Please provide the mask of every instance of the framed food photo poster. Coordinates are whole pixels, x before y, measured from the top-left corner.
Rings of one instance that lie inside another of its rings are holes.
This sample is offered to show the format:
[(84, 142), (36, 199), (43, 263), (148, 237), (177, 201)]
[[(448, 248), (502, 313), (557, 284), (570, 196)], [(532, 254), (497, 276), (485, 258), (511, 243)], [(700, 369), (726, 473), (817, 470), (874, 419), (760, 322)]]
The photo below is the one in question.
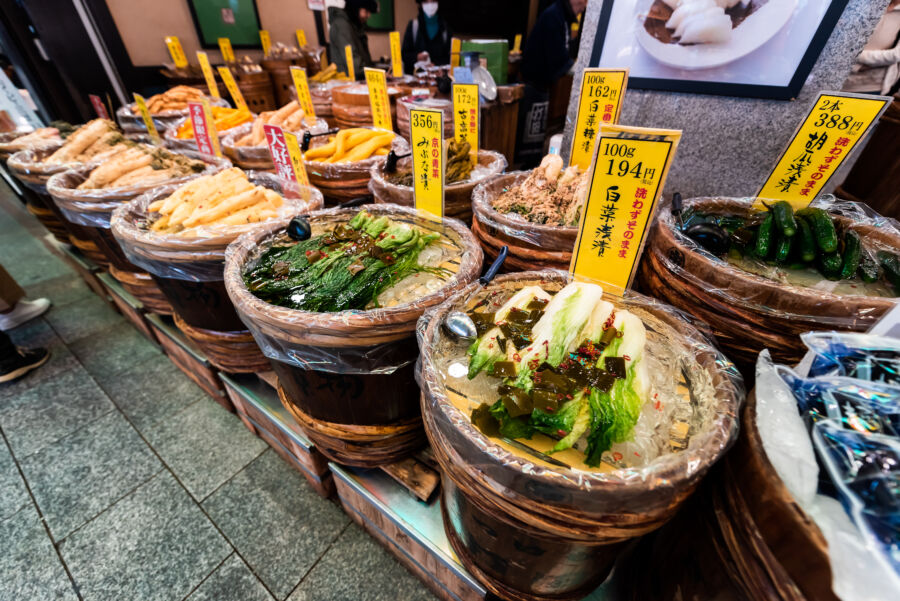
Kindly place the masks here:
[(591, 67), (630, 68), (629, 88), (789, 100), (797, 96), (849, 0), (608, 0), (603, 3), (590, 63)]
[(229, 38), (233, 47), (245, 49), (261, 47), (259, 32), (261, 28), (255, 0), (187, 0), (202, 48), (218, 49), (218, 38)]

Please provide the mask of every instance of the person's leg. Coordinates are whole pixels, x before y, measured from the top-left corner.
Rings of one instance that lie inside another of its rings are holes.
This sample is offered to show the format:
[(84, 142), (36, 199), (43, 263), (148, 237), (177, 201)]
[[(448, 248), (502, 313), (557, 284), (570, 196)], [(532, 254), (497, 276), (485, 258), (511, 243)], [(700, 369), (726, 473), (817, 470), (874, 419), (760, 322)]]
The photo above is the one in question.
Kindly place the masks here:
[(32, 301), (25, 299), (25, 292), (1, 265), (0, 268), (0, 331), (8, 331), (46, 312), (51, 304), (49, 300), (43, 298)]
[(22, 377), (34, 369), (42, 365), (49, 359), (50, 353), (45, 349), (26, 350), (17, 348), (7, 334), (0, 332), (0, 383), (9, 382)]

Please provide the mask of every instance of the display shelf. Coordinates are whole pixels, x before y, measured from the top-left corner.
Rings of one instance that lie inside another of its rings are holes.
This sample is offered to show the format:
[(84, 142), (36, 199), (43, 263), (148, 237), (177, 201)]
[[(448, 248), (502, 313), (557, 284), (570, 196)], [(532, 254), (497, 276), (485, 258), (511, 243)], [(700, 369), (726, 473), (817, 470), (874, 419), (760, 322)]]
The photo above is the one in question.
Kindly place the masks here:
[(224, 386), (218, 377), (218, 372), (210, 363), (206, 357), (174, 324), (170, 318), (150, 313), (146, 318), (164, 351), (173, 363), (217, 402), (231, 412), (235, 410), (224, 390)]
[(274, 388), (262, 378), (252, 375), (229, 374), (219, 373), (220, 377), (239, 417), (248, 428), (267, 442), (283, 458), (301, 472), (313, 488), (322, 496), (329, 497), (334, 494), (333, 478), (328, 466), (328, 462), (309, 440), (291, 416), (281, 404)]
[(114, 278), (107, 273), (99, 273), (97, 277), (106, 290), (113, 302), (125, 318), (129, 320), (132, 324), (154, 344), (159, 344), (154, 331), (147, 321), (145, 307), (137, 298), (132, 295)]

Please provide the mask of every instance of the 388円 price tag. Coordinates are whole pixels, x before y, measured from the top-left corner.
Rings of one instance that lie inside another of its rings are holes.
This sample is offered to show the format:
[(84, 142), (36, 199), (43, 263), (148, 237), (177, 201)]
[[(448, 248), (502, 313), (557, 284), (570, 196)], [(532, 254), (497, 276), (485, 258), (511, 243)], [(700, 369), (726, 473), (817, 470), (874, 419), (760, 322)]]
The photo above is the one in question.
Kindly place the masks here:
[(595, 141), (602, 125), (617, 123), (621, 112), (622, 102), (628, 79), (628, 69), (613, 70), (589, 68), (584, 70), (579, 99), (579, 105), (570, 156), (570, 165), (576, 165), (585, 171), (589, 166), (593, 153)]
[(387, 90), (386, 75), (384, 70), (369, 68), (364, 69), (366, 82), (368, 87), (371, 108), (374, 127), (380, 129), (391, 131), (393, 130), (389, 98)]
[(176, 68), (184, 68), (188, 67), (188, 62), (179, 39), (177, 36), (166, 36), (165, 41), (171, 57), (172, 58)]
[(218, 71), (230, 94), (237, 109), (249, 110), (240, 90), (230, 70), (227, 66), (219, 66)]
[(198, 150), (202, 154), (220, 157), (221, 153), (217, 132), (208, 100), (204, 99), (202, 102), (191, 102), (188, 104), (194, 135)]
[(403, 77), (403, 68), (400, 35), (398, 31), (392, 31), (389, 35), (391, 57), (392, 71), (393, 77), (398, 78)]
[(231, 42), (229, 38), (225, 37), (221, 37), (217, 40), (224, 62), (228, 63), (235, 62), (235, 57)]
[(271, 38), (269, 30), (263, 30), (259, 30), (259, 35), (263, 52), (265, 57), (269, 57), (271, 50)]
[[(810, 112), (779, 159), (774, 169), (757, 194), (758, 199), (789, 201), (795, 210), (806, 207), (818, 195), (841, 164), (864, 137), (893, 99), (889, 97), (863, 95), (839, 92), (822, 92)], [(759, 208), (764, 207), (761, 200), (756, 203)]]
[(479, 145), (479, 84), (453, 84), (454, 137), (458, 143), (468, 142), (471, 146), (471, 155), (476, 162)]
[(197, 57), (209, 91), (210, 95), (215, 98), (220, 98), (219, 89), (206, 52), (198, 51), (197, 53)]
[(135, 93), (133, 95), (145, 126), (153, 144), (158, 145), (162, 143), (155, 125), (147, 107), (144, 97)]
[(597, 141), (587, 197), (581, 212), (578, 236), (569, 271), (577, 278), (605, 282), (621, 289), (629, 287), (632, 282), (644, 244), (648, 227), (651, 222), (681, 135), (681, 130), (661, 130), (611, 125), (602, 127)]
[(414, 109), (410, 113), (411, 141), (414, 184), (414, 200), (417, 211), (425, 216), (442, 220), (444, 212), (444, 173), (443, 112), (438, 110)]
[(307, 74), (304, 68), (297, 66), (291, 66), (290, 70), (296, 93), (299, 105), (304, 112), (307, 118), (314, 119), (316, 115), (309, 88)]
[(355, 69), (353, 59), (353, 54), (351, 45), (345, 45), (345, 58), (347, 66), (347, 75), (351, 81), (355, 81), (356, 79)]

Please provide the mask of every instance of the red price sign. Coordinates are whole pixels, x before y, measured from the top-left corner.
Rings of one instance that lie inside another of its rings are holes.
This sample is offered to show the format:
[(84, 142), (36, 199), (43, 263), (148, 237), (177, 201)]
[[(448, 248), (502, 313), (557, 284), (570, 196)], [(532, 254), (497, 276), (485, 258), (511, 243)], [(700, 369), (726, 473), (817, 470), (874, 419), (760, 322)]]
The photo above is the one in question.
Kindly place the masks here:
[(269, 125), (264, 125), (264, 132), (269, 150), (274, 164), (276, 173), (282, 181), (285, 196), (299, 198), (297, 187), (296, 177), (289, 150), (285, 138), (283, 130), (279, 126)]
[(92, 94), (89, 97), (91, 103), (98, 117), (102, 119), (110, 119), (109, 114), (105, 105), (100, 97)]
[(198, 150), (201, 154), (213, 156), (221, 156), (218, 141), (218, 135), (207, 106), (200, 102), (191, 102), (188, 106), (193, 128), (195, 140), (197, 144)]

